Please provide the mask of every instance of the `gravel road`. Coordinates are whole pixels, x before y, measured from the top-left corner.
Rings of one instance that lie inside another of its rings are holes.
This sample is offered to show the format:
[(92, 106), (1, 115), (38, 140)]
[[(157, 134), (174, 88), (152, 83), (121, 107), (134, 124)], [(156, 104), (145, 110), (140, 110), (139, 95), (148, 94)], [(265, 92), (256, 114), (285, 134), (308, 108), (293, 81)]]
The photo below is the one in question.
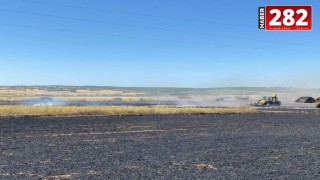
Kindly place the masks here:
[(289, 111), (255, 114), (209, 115), (127, 116), (101, 117), (28, 117), (21, 118), (15, 117), (0, 118), (0, 179), (310, 179), (320, 179), (320, 110), (298, 111)]

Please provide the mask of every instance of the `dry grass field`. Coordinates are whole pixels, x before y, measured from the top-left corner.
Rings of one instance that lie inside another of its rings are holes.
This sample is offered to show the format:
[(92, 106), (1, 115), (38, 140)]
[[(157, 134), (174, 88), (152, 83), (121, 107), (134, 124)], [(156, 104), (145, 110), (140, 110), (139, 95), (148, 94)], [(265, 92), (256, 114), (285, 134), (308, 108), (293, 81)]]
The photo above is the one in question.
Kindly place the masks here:
[(121, 96), (127, 96), (129, 97), (139, 95), (139, 93), (137, 92), (131, 92), (120, 90), (78, 90), (73, 92), (67, 91), (53, 91), (34, 89), (16, 90), (10, 89), (6, 89), (2, 88), (1, 90), (0, 88), (0, 98), (13, 99), (25, 99), (42, 96), (56, 97), (73, 98), (78, 98), (89, 97), (87, 98), (95, 97), (99, 98), (100, 97)]
[(41, 97), (49, 97), (59, 101), (94, 101), (98, 102), (102, 101), (111, 100), (115, 98), (121, 97), (122, 100), (128, 102), (132, 101), (136, 101), (141, 98), (147, 99), (151, 99), (151, 97), (145, 95), (145, 93), (138, 91), (134, 91), (122, 89), (107, 89), (109, 88), (101, 89), (96, 89), (80, 88), (73, 90), (70, 88), (60, 87), (65, 89), (58, 90), (54, 88), (46, 87), (40, 88), (36, 88), (28, 87), (16, 89), (8, 87), (0, 87), (0, 101), (19, 101), (32, 100)]
[(249, 107), (243, 106), (236, 107), (230, 108), (213, 108), (191, 107), (181, 107), (159, 106), (139, 106), (135, 107), (119, 106), (82, 106), (0, 106), (0, 116), (102, 116), (125, 115), (154, 115), (159, 114), (163, 115), (174, 114), (220, 114), (243, 113), (254, 113), (258, 111)]

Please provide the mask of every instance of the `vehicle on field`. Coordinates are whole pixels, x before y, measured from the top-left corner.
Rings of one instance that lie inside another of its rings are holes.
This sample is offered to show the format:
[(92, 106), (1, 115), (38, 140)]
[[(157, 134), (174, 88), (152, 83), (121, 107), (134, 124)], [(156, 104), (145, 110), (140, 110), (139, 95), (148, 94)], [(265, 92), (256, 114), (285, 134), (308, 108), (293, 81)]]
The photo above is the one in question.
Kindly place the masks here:
[[(320, 103), (320, 97), (316, 98), (316, 99), (312, 97), (304, 96), (306, 97), (301, 97), (296, 100), (295, 102), (299, 103)], [(317, 104), (316, 107), (316, 108), (320, 108), (320, 104)]]
[(281, 100), (280, 102), (276, 94), (272, 95), (271, 97), (265, 96), (264, 96), (252, 104), (253, 106), (260, 107), (264, 107), (277, 106), (281, 106)]

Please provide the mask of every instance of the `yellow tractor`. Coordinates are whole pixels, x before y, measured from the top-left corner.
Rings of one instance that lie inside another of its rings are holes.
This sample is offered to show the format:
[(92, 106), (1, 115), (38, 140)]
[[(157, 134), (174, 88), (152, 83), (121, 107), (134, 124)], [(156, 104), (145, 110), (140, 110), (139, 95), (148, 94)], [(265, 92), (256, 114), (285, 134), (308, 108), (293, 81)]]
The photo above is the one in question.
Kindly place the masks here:
[(264, 96), (254, 103), (253, 106), (264, 107), (276, 106), (280, 106), (281, 104), (281, 100), (280, 102), (277, 96), (277, 94), (274, 94), (270, 97)]

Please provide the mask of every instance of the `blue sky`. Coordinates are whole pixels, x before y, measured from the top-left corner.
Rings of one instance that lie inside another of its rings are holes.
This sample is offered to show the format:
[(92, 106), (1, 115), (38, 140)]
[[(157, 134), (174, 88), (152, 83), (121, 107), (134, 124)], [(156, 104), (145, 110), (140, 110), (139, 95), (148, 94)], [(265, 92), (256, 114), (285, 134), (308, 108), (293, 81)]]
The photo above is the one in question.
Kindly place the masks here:
[[(108, 0), (0, 0), (0, 85), (83, 85), (169, 87), (214, 87), (237, 86), (278, 86), (311, 87), (320, 88), (318, 67), (320, 66), (320, 31), (319, 23), (320, 1), (292, 0), (288, 1), (282, 0), (231, 1), (219, 0)], [(308, 4), (313, 6), (313, 30), (306, 32), (271, 32), (258, 29), (257, 18), (257, 12), (258, 6), (273, 5), (303, 5)]]

